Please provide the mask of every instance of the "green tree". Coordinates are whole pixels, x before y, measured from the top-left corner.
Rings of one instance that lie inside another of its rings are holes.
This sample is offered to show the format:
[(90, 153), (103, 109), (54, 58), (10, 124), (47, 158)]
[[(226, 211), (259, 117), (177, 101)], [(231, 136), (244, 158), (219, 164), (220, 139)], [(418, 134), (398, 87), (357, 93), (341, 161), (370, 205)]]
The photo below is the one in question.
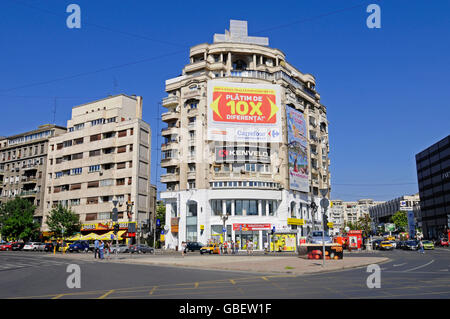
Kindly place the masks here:
[(39, 224), (34, 219), (34, 212), (36, 208), (30, 201), (19, 197), (17, 197), (7, 202), (0, 206), (0, 222), (2, 235), (8, 238), (28, 240), (31, 238), (37, 238), (39, 231)]
[(363, 231), (363, 234), (367, 236), (371, 233), (372, 227), (371, 228), (372, 220), (369, 215), (370, 214), (364, 214), (364, 215), (360, 217), (358, 221), (358, 225), (359, 229)]
[(56, 236), (62, 236), (64, 229), (64, 236), (66, 237), (71, 236), (76, 233), (79, 232), (81, 227), (79, 219), (79, 215), (75, 213), (70, 209), (62, 206), (63, 205), (59, 205), (50, 212), (48, 217), (46, 223), (49, 228), (51, 232), (54, 232)]
[[(166, 209), (163, 201), (158, 201), (157, 203), (155, 221), (156, 223), (156, 219), (159, 219), (161, 224), (159, 227), (160, 229), (164, 229), (165, 223), (165, 215)], [(151, 233), (147, 240), (148, 240), (148, 245), (153, 246), (154, 242), (155, 242), (156, 247), (155, 248), (161, 247), (160, 237), (159, 235), (159, 231), (156, 231), (156, 241), (155, 241), (154, 240), (154, 232)]]
[(407, 228), (408, 222), (407, 217), (407, 213), (404, 211), (397, 211), (391, 218), (391, 222), (394, 223), (398, 230), (403, 231), (405, 231)]

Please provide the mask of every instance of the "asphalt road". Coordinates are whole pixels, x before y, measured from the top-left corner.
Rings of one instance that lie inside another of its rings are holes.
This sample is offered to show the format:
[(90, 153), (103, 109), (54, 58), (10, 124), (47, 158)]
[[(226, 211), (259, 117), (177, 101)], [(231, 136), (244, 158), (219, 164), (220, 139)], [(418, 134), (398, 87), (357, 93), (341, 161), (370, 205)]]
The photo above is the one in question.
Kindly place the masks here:
[[(113, 263), (107, 261), (52, 258), (40, 252), (0, 252), (0, 298), (55, 299), (137, 299), (145, 298), (178, 299), (192, 298), (197, 299), (266, 299), (375, 298), (379, 299), (408, 298), (450, 298), (450, 248), (437, 248), (424, 254), (414, 251), (398, 250), (368, 254), (362, 253), (345, 254), (345, 258), (356, 256), (387, 256), (391, 260), (381, 264), (381, 287), (369, 289), (367, 285), (368, 272), (366, 267), (328, 273), (322, 273), (296, 276), (287, 274), (277, 275), (245, 272), (213, 271), (145, 265)], [(70, 274), (66, 271), (69, 264), (78, 264), (81, 270), (81, 288), (68, 289), (66, 282)]]

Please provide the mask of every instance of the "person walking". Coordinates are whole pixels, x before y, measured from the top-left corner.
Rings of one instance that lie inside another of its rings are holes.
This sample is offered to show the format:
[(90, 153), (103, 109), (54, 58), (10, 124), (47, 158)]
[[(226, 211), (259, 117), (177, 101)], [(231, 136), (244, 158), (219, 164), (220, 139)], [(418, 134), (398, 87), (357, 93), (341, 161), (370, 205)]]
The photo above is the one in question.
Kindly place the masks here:
[(234, 256), (235, 252), (235, 248), (233, 240), (230, 242), (231, 254), (233, 254)]
[(101, 240), (99, 244), (99, 257), (100, 259), (104, 259), (104, 251), (105, 245), (103, 241)]
[(105, 246), (106, 258), (106, 259), (110, 259), (110, 251), (111, 243), (107, 241)]
[(264, 254), (268, 254), (268, 243), (266, 240), (264, 243)]
[(96, 259), (99, 253), (99, 242), (97, 238), (94, 243), (94, 258)]
[(186, 249), (186, 243), (183, 241), (181, 245), (182, 257), (186, 256), (185, 255)]
[(426, 252), (424, 252), (424, 248), (423, 243), (421, 238), (418, 244), (419, 246), (419, 252), (423, 254)]
[(239, 243), (241, 242), (237, 241), (235, 243), (235, 254), (238, 254), (239, 250)]
[(250, 249), (249, 240), (246, 241), (246, 245), (247, 255), (251, 254), (250, 253)]

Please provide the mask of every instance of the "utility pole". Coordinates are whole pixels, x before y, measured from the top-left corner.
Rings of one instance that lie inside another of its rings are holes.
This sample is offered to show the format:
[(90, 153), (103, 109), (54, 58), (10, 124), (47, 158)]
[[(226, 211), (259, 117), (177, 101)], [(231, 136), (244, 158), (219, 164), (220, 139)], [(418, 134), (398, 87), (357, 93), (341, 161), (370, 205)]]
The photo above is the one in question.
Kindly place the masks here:
[(321, 189), (320, 191), (323, 197), (321, 201), (320, 202), (320, 206), (324, 209), (324, 213), (322, 215), (322, 250), (323, 256), (322, 254), (323, 260), (322, 267), (326, 266), (325, 265), (325, 244), (324, 240), (325, 226), (324, 222), (325, 220), (324, 216), (326, 213), (327, 208), (329, 205), (329, 201), (326, 197), (327, 193), (328, 193), (328, 189)]

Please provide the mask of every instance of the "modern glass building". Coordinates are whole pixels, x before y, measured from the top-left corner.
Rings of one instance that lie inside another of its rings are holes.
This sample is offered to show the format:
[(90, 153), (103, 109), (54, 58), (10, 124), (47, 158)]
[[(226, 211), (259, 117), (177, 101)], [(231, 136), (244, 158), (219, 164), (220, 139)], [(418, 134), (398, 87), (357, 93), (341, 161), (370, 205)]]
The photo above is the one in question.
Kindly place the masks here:
[(420, 199), (421, 212), (420, 217), (423, 233), (426, 238), (437, 238), (448, 230), (450, 226), (450, 135), (449, 135), (416, 155), (416, 162)]

